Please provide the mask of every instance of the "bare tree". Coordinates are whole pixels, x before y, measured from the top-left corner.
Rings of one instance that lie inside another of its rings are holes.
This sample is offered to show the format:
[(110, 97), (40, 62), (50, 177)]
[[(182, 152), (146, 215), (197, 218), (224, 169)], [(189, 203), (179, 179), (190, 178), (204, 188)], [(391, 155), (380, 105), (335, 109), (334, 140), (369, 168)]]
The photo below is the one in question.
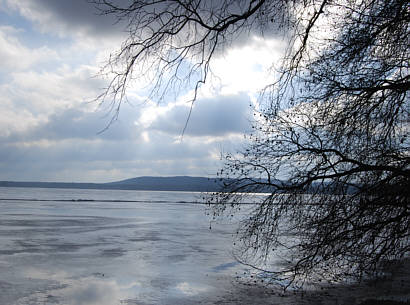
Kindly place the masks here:
[[(403, 0), (293, 0), (237, 0), (212, 1), (190, 0), (126, 1), (124, 6), (102, 0), (95, 2), (104, 14), (113, 14), (128, 24), (129, 35), (118, 53), (113, 55), (105, 68), (115, 76), (101, 99), (109, 99), (117, 111), (125, 98), (127, 85), (140, 76), (154, 80), (150, 96), (159, 99), (184, 86), (194, 89), (193, 101), (200, 85), (206, 81), (214, 55), (242, 35), (257, 31), (261, 34), (282, 31), (288, 47), (277, 81), (265, 89), (261, 96), (259, 109), (255, 110), (255, 130), (244, 153), (227, 156), (226, 165), (220, 174), (226, 185), (224, 192), (216, 193), (208, 199), (216, 216), (242, 207), (243, 193), (269, 192), (244, 218), (237, 234), (242, 246), (237, 253), (239, 260), (259, 267), (286, 286), (303, 284), (305, 280), (334, 280), (376, 272), (382, 262), (406, 256), (410, 249), (409, 242), (410, 213), (409, 208), (409, 104), (407, 93), (409, 89), (409, 31), (410, 9), (408, 2)], [(273, 257), (284, 257), (283, 265), (274, 264), (269, 269), (269, 260)]]
[[(226, 182), (225, 193), (219, 193), (210, 198), (210, 203), (218, 203), (213, 211), (218, 215), (229, 207), (240, 208), (240, 193), (270, 192), (243, 221), (238, 237), (243, 243), (237, 254), (239, 259), (257, 266), (273, 257), (284, 257), (282, 267), (264, 265), (264, 272), (271, 273), (271, 279), (281, 279), (283, 285), (301, 285), (306, 281), (339, 280), (351, 277), (360, 278), (367, 274), (375, 274), (385, 262), (404, 257), (409, 253), (410, 216), (409, 195), (410, 191), (409, 110), (408, 92), (409, 88), (409, 4), (405, 1), (323, 1), (317, 12), (316, 22), (320, 21), (320, 13), (326, 19), (322, 27), (331, 27), (333, 34), (322, 37), (315, 34), (313, 39), (289, 54), (279, 81), (265, 91), (266, 102), (255, 118), (255, 131), (251, 138), (249, 147), (240, 155), (228, 156), (226, 167), (220, 173), (222, 177), (237, 178)], [(307, 22), (305, 32), (315, 30), (312, 22)]]

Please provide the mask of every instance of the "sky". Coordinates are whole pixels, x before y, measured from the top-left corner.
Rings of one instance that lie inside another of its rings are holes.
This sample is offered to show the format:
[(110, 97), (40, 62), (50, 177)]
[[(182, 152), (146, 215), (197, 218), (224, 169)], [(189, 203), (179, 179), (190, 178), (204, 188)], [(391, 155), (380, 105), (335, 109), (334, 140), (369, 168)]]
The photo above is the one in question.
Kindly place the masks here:
[(283, 47), (279, 40), (250, 36), (225, 48), (210, 64), (214, 75), (200, 90), (184, 135), (181, 137), (191, 104), (184, 95), (161, 102), (145, 99), (144, 92), (138, 90), (139, 84), (131, 84), (127, 103), (122, 106), (117, 120), (104, 131), (112, 116), (105, 104), (100, 105), (95, 99), (108, 84), (109, 79), (103, 77), (98, 73), (111, 54), (116, 51), (126, 37), (124, 25), (116, 23), (112, 16), (99, 16), (95, 7), (86, 0), (0, 0), (0, 180), (17, 181), (107, 182), (141, 176), (169, 176), (184, 175), (213, 177), (222, 165), (221, 156), (226, 153), (241, 150), (244, 144), (244, 134), (251, 132), (253, 115), (252, 110), (261, 89), (273, 80), (269, 69), (280, 57)]

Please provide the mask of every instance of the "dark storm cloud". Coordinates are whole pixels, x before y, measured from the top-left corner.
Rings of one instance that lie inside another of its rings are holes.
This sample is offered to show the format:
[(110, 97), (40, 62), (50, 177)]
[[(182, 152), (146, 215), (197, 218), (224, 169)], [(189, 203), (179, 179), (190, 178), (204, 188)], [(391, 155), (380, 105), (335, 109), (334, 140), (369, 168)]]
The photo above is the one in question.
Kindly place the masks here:
[(119, 35), (121, 31), (126, 27), (122, 24), (117, 22), (115, 16), (105, 15), (101, 15), (95, 4), (87, 0), (36, 0), (19, 4), (21, 13), (26, 17), (39, 24), (47, 31), (52, 32), (57, 31), (61, 34), (71, 34), (80, 32), (87, 35), (96, 36), (108, 36)]
[[(189, 120), (185, 134), (193, 136), (223, 136), (232, 133), (243, 133), (250, 130), (251, 110), (249, 96), (245, 94), (239, 94), (227, 96), (218, 96), (214, 98), (197, 100), (194, 105), (191, 116)], [(173, 108), (168, 112), (159, 116), (151, 126), (152, 129), (176, 135), (181, 134), (189, 113), (189, 106), (180, 105)]]
[[(102, 13), (101, 9), (107, 9), (107, 6), (99, 5), (93, 3), (89, 0), (38, 0), (24, 3), (24, 10), (30, 9), (37, 17), (36, 22), (45, 22), (48, 24), (42, 24), (45, 29), (49, 31), (58, 31), (62, 34), (68, 34), (78, 32), (91, 36), (113, 36), (124, 35), (126, 28), (126, 21), (119, 22), (115, 15)], [(278, 29), (279, 24), (276, 22), (277, 16), (286, 16), (280, 9), (273, 7), (266, 7), (266, 14), (261, 14), (249, 17), (248, 25), (243, 31), (239, 31), (228, 39), (233, 47), (247, 45), (250, 36), (262, 36), (266, 38), (277, 38), (283, 35)], [(205, 5), (206, 9), (213, 7), (213, 11), (218, 11), (223, 4), (221, 1), (207, 1)], [(231, 5), (229, 9), (226, 13), (234, 14), (243, 13), (243, 11), (238, 9), (238, 5)], [(114, 0), (113, 3), (117, 4), (121, 7), (127, 7), (131, 1), (125, 0)], [(151, 6), (157, 10), (165, 10), (162, 3)], [(30, 14), (25, 17), (30, 17)]]

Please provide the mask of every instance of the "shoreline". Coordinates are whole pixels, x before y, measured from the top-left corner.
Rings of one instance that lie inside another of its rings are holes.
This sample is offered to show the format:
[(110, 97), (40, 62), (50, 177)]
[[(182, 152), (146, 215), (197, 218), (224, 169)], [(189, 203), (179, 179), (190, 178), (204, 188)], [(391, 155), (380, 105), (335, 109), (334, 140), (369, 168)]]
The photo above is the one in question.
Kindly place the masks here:
[[(394, 264), (385, 271), (385, 275), (381, 277), (365, 280), (361, 282), (349, 284), (343, 283), (332, 285), (319, 286), (309, 291), (292, 291), (283, 292), (283, 290), (273, 288), (268, 292), (269, 288), (265, 286), (257, 286), (245, 283), (238, 283), (238, 293), (241, 295), (259, 295), (266, 294), (265, 304), (302, 305), (325, 305), (329, 304), (342, 305), (410, 305), (410, 258), (406, 258)], [(246, 297), (241, 303), (221, 303), (224, 304), (249, 304)], [(257, 305), (263, 303), (253, 303)]]

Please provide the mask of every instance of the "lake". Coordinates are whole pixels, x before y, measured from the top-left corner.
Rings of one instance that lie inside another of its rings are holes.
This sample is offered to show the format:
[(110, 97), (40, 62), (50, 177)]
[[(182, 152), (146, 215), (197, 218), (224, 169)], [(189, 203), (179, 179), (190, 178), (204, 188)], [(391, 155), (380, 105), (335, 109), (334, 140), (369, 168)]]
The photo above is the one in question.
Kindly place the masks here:
[(229, 304), (283, 304), (291, 305), (336, 304), (361, 304), (362, 300), (370, 298), (391, 298), (402, 300), (410, 299), (410, 263), (400, 269), (393, 280), (379, 281), (374, 284), (343, 285), (304, 293), (304, 297), (296, 296), (291, 292), (284, 296), (276, 290), (255, 282), (254, 271), (236, 261), (231, 253), (233, 239), (238, 223), (210, 223), (210, 217), (206, 215), (207, 206), (200, 203), (201, 193), (104, 190), (20, 188), (0, 187), (0, 305), (35, 305), (39, 304), (94, 305), (136, 304), (140, 305)]
[(237, 274), (246, 274), (249, 270), (235, 261), (231, 254), (232, 235), (236, 227), (235, 223), (213, 223), (210, 230), (210, 218), (206, 214), (207, 205), (199, 204), (201, 193), (106, 190), (18, 188), (0, 188), (0, 304), (97, 304), (102, 305), (127, 304), (236, 304), (248, 298), (256, 302), (259, 297), (262, 303), (267, 296), (239, 296), (235, 291)]

